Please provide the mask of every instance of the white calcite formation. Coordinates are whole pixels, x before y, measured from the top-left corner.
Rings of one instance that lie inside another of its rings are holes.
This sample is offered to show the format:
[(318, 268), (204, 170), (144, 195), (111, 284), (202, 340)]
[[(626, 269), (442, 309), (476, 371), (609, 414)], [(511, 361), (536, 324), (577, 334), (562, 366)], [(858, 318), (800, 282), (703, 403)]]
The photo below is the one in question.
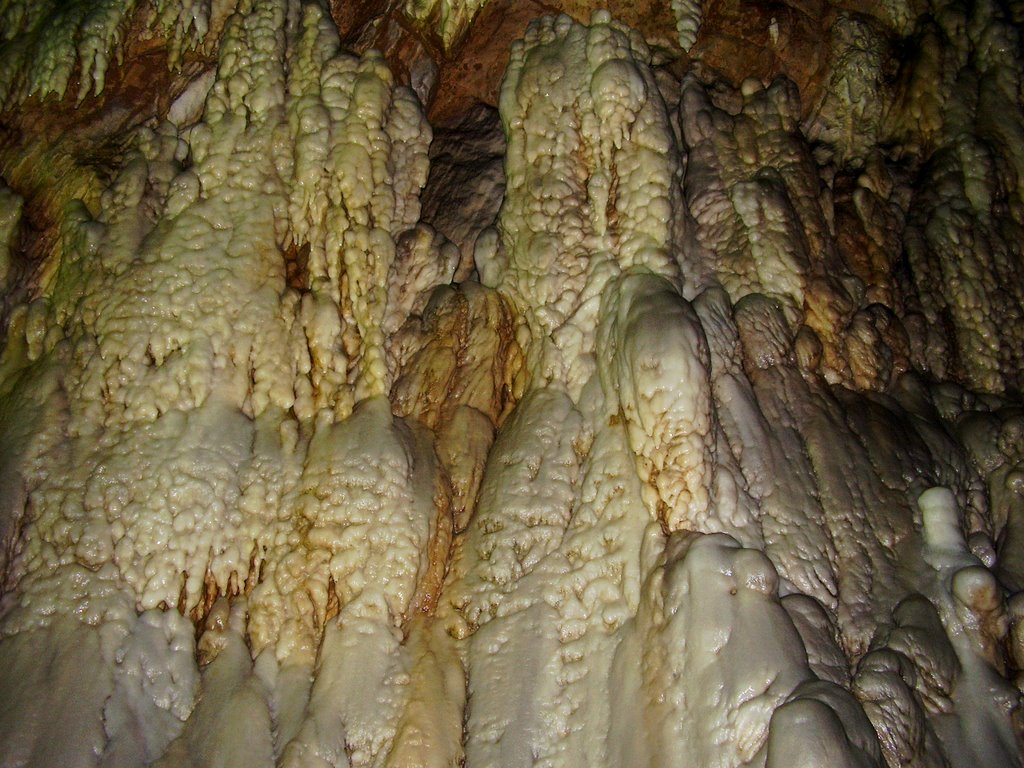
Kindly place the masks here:
[[(88, 96), (103, 91), (108, 71), (121, 59), (136, 8), (142, 5), (135, 0), (73, 0), (69, 2), (43, 0), (39, 2), (4, 2), (0, 7), (0, 102), (6, 106), (19, 103), (31, 96), (64, 96), (70, 87), (78, 88), (73, 94), (80, 102)], [(231, 0), (186, 0), (182, 3), (159, 0), (145, 8), (145, 29), (151, 34), (164, 34), (167, 38), (169, 63), (177, 65), (184, 50), (199, 47), (213, 27), (217, 32), (237, 4)]]
[(671, 4), (676, 23), (676, 30), (679, 44), (684, 51), (688, 51), (693, 45), (696, 40), (702, 17), (702, 6), (700, 0), (673, 0)]
[[(98, 203), (69, 202), (46, 237), (38, 170), (0, 164), (0, 318), (6, 335), (0, 358), (0, 764), (1, 768), (187, 766), (316, 767), (837, 766), (1021, 767), (1024, 648), (1024, 323), (1020, 271), (1024, 224), (1024, 143), (1017, 22), (993, 6), (940, 3), (919, 17), (904, 3), (880, 3), (871, 15), (835, 11), (828, 70), (810, 103), (789, 78), (723, 83), (598, 11), (586, 19), (541, 17), (513, 44), (495, 115), (481, 106), (444, 131), (431, 184), (427, 111), (378, 52), (344, 52), (329, 8), (301, 0), (238, 3), (1, 4), (0, 101), (46, 111), (45, 96), (93, 99), (131, 24), (166, 45), (171, 66), (194, 54), (167, 112), (107, 141), (120, 147)], [(402, 13), (431, 21), (445, 48), (484, 3), (407, 3)], [(682, 50), (714, 31), (710, 3), (673, 3)], [(914, 50), (897, 73), (891, 56), (899, 39)], [(6, 159), (18, 141), (0, 136)]]
[(431, 22), (444, 47), (449, 48), (460, 38), (475, 17), (487, 4), (488, 0), (404, 0), (404, 9), (409, 18), (423, 22)]

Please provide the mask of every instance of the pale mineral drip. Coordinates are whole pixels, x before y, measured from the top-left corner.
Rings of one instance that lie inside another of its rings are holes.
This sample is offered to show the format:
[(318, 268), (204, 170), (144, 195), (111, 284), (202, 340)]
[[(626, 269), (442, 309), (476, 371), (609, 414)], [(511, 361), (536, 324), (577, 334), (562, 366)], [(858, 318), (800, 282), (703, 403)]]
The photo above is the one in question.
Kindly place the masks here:
[(719, 2), (506, 4), (498, 0), (323, 3), (299, 1), (0, 3), (0, 599), (0, 768), (353, 768), (936, 766), (1022, 766), (1024, 431), (1020, 398), (1024, 149), (1019, 8), (992, 3), (746, 4), (741, 14)]

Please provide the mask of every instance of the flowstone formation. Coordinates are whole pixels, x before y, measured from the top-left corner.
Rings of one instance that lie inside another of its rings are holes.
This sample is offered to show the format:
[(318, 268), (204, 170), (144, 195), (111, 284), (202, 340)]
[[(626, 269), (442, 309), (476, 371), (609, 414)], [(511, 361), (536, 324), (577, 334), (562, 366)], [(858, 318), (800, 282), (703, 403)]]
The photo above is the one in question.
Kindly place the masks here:
[(593, 9), (588, 3), (223, 1), (26, 3), (0, 2), (0, 767), (633, 766), (1024, 766), (1024, 357), (1024, 88), (1020, 4), (943, 2), (834, 3), (640, 2)]

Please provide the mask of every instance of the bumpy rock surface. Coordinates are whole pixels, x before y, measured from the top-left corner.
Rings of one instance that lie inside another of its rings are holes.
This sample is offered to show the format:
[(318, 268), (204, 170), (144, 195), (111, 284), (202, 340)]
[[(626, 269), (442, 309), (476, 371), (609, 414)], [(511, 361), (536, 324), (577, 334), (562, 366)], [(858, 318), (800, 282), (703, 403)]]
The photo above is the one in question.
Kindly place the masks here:
[(414, 0), (406, 2), (11, 0), (0, 5), (0, 767), (247, 766), (495, 766), (1022, 766), (1024, 676), (1024, 118), (1019, 6), (946, 0), (613, 3)]

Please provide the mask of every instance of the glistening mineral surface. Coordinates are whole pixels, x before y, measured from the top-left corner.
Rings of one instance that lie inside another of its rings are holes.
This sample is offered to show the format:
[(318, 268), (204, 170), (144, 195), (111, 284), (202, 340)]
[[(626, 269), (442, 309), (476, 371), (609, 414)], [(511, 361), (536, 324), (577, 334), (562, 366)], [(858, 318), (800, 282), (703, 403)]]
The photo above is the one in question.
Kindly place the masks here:
[(580, 0), (351, 0), (0, 0), (0, 768), (445, 768), (1022, 767), (1024, 662), (1024, 5), (1017, 1), (637, 0), (600, 9)]

